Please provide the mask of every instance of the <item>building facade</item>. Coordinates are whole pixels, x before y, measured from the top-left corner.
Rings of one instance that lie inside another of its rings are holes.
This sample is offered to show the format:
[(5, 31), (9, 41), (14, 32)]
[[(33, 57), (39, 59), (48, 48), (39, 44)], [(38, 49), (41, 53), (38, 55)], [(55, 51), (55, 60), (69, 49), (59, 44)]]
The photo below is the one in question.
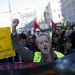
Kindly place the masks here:
[(51, 11), (51, 7), (49, 2), (45, 9), (44, 14), (44, 19), (46, 24), (49, 24), (51, 20), (52, 16)]
[(61, 11), (61, 4), (60, 0), (50, 0), (51, 9), (52, 13), (52, 20), (57, 23), (62, 23), (63, 21), (63, 19)]
[(52, 20), (56, 23), (62, 23), (63, 22), (63, 18), (61, 10), (61, 4), (60, 0), (50, 0), (49, 3), (46, 8), (44, 13), (45, 21), (45, 22), (50, 24), (51, 20)]
[(74, 22), (75, 24), (75, 0), (61, 0), (61, 2), (62, 14), (64, 18), (65, 19), (66, 19), (70, 22)]

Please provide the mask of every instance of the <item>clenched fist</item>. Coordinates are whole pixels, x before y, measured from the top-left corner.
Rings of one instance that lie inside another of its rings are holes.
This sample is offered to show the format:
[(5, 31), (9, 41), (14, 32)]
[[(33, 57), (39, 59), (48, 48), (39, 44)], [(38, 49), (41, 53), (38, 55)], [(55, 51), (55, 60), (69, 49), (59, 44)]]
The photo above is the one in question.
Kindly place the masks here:
[(19, 20), (16, 18), (15, 17), (12, 21), (12, 27), (16, 27), (19, 23)]
[(16, 18), (15, 17), (12, 21), (12, 35), (14, 35), (18, 32), (16, 32), (16, 27), (19, 23), (19, 20)]

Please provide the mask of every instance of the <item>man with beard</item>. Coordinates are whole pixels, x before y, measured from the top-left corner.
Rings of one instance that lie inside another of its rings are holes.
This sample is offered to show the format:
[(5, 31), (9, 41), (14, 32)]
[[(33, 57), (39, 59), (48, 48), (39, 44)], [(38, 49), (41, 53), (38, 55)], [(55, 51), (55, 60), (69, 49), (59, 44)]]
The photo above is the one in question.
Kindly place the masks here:
[[(24, 62), (30, 62), (28, 61), (37, 62), (50, 62), (56, 59), (56, 58), (60, 58), (64, 56), (64, 55), (59, 52), (55, 51), (53, 51), (51, 47), (51, 43), (49, 38), (47, 34), (43, 33), (39, 34), (40, 35), (36, 38), (37, 48), (38, 46), (38, 51), (34, 52), (25, 47), (23, 47), (23, 45), (19, 42), (19, 38), (18, 38), (16, 30), (16, 26), (18, 25), (17, 20), (19, 19), (13, 19), (12, 24), (12, 43), (15, 50), (22, 58)], [(15, 21), (15, 22), (14, 23), (14, 21)]]

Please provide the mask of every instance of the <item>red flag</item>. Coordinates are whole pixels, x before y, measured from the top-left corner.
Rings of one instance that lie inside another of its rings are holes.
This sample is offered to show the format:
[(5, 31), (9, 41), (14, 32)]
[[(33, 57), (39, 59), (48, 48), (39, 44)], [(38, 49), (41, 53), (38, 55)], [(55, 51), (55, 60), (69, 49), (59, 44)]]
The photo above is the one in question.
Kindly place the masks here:
[(34, 32), (36, 32), (36, 29), (39, 28), (40, 29), (39, 25), (34, 21)]
[(54, 23), (54, 21), (52, 21), (52, 29), (56, 29), (57, 23)]

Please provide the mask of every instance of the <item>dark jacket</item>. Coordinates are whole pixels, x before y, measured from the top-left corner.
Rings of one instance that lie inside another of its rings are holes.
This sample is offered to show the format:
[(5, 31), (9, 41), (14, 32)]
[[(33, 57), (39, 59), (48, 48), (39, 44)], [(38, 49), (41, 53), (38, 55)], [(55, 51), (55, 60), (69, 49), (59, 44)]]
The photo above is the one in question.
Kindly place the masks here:
[(75, 48), (75, 31), (73, 31), (71, 35), (69, 37), (71, 40), (72, 44), (72, 48)]
[(33, 52), (26, 47), (23, 46), (19, 41), (18, 35), (16, 34), (11, 36), (12, 38), (12, 43), (13, 47), (17, 53), (21, 56), (24, 62), (32, 61), (33, 59)]

